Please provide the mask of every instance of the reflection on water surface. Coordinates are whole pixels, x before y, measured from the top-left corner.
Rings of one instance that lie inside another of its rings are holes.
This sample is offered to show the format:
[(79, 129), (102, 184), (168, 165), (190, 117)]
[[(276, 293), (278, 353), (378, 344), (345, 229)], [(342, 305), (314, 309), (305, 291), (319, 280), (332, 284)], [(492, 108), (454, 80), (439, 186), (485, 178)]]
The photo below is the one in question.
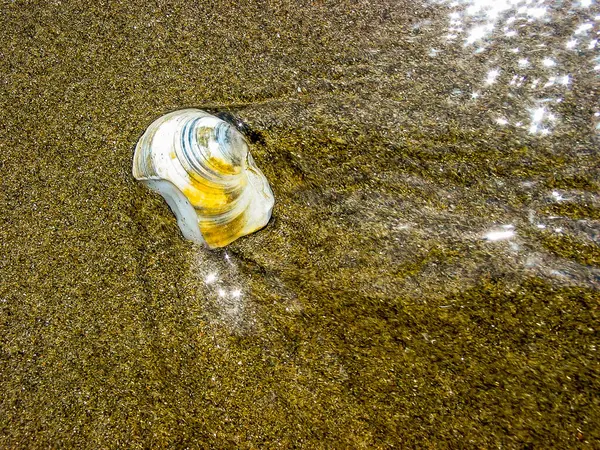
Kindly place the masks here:
[[(592, 0), (570, 3), (571, 9), (567, 12), (563, 1), (501, 0), (464, 0), (460, 1), (434, 1), (433, 3), (447, 6), (450, 10), (445, 40), (450, 44), (461, 45), (478, 57), (488, 59), (490, 70), (480, 86), (476, 86), (471, 94), (472, 100), (487, 95), (496, 95), (500, 93), (508, 99), (518, 99), (518, 103), (500, 111), (490, 112), (498, 125), (507, 125), (528, 130), (531, 134), (547, 136), (560, 125), (561, 117), (556, 107), (577, 83), (579, 77), (587, 72), (600, 71), (597, 43), (600, 32), (600, 16), (592, 14)], [(560, 25), (560, 29), (571, 28), (572, 32), (562, 43), (557, 41), (555, 27)], [(590, 119), (598, 130), (597, 116)], [(436, 56), (439, 50), (432, 50), (431, 56)]]

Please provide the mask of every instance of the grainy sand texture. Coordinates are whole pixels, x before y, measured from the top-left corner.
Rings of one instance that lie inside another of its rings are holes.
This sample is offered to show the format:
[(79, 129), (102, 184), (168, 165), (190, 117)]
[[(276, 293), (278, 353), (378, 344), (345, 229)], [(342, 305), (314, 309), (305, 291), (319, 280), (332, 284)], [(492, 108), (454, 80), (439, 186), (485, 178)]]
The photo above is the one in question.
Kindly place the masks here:
[[(599, 448), (600, 426), (598, 334), (600, 289), (599, 52), (600, 11), (596, 2), (572, 1), (511, 2), (374, 0), (223, 1), (14, 1), (0, 0), (0, 448)], [(268, 227), (212, 252), (184, 240), (165, 201), (131, 176), (132, 150), (147, 126), (161, 114), (184, 107), (198, 107), (231, 118), (249, 138), (253, 157), (270, 182), (277, 201)]]

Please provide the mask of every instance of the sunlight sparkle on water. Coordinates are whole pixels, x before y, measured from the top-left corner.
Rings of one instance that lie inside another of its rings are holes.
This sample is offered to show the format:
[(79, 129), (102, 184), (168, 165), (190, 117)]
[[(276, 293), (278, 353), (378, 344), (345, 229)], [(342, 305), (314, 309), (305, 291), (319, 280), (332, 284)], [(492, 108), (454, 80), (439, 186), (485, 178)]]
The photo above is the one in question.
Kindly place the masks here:
[(526, 12), (528, 16), (535, 18), (540, 18), (544, 16), (546, 14), (547, 8), (543, 7), (535, 7), (531, 8), (528, 8)]
[(576, 40), (578, 39), (572, 39), (566, 43), (566, 48), (568, 49), (572, 49), (576, 47), (578, 41)]
[(206, 276), (204, 281), (205, 281), (206, 284), (210, 284), (214, 283), (217, 279), (217, 274), (215, 273), (211, 273)]
[(495, 19), (504, 11), (508, 10), (514, 5), (519, 4), (522, 0), (476, 0), (472, 5), (467, 8), (467, 14), (471, 15), (475, 15), (483, 13), (487, 16), (488, 19)]
[(500, 70), (496, 68), (497, 69), (493, 69), (488, 72), (486, 80), (486, 84), (493, 84), (498, 76), (500, 72)]
[(535, 109), (532, 114), (532, 120), (534, 123), (538, 123), (542, 121), (543, 118), (545, 113), (545, 109), (544, 107), (540, 107), (540, 108)]
[(591, 23), (585, 23), (587, 24), (583, 24), (576, 29), (574, 33), (577, 34), (581, 34), (588, 33), (586, 32), (593, 28), (593, 24)]
[(485, 25), (487, 26), (482, 26), (473, 28), (469, 33), (469, 35), (466, 40), (466, 44), (471, 44), (483, 38), (492, 31), (493, 27), (493, 25), (490, 29), (490, 25)]
[(509, 239), (515, 236), (515, 232), (511, 225), (504, 227), (506, 229), (499, 231), (493, 231), (489, 232), (485, 235), (485, 239), (489, 241), (496, 241)]
[[(449, 5), (447, 30), (449, 40), (440, 45), (462, 45), (479, 61), (486, 61), (490, 64), (480, 76), (480, 84), (467, 88), (473, 102), (485, 97), (490, 100), (504, 99), (506, 106), (490, 112), (490, 121), (497, 126), (512, 126), (538, 136), (550, 135), (555, 128), (565, 124), (552, 112), (552, 106), (562, 102), (567, 91), (577, 87), (580, 78), (573, 70), (575, 57), (580, 56), (587, 60), (579, 62), (596, 72), (600, 72), (600, 58), (597, 53), (600, 39), (600, 32), (597, 28), (600, 17), (596, 12), (587, 18), (575, 15), (578, 8), (596, 7), (599, 1), (587, 0), (576, 0), (569, 5), (569, 12), (559, 11), (560, 2), (545, 0), (431, 0), (431, 3)], [(558, 46), (551, 37), (556, 26), (568, 32)], [(592, 124), (595, 130), (600, 130), (600, 121), (595, 117)], [(589, 51), (596, 53), (590, 58)], [(486, 91), (493, 85), (493, 91)], [(512, 47), (507, 42), (514, 42)]]

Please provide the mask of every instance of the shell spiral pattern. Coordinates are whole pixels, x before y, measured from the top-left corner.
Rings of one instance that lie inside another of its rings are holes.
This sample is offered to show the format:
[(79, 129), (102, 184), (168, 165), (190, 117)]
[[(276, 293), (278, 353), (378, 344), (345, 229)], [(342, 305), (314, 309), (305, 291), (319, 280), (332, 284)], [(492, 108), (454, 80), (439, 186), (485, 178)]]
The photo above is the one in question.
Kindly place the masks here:
[(244, 137), (234, 126), (204, 111), (197, 109), (184, 109), (164, 115), (151, 124), (137, 143), (133, 161), (133, 176), (163, 196), (175, 214), (181, 231), (186, 238), (198, 243), (205, 243), (212, 248), (225, 246), (238, 238), (263, 228), (269, 222), (274, 202), (274, 197), (268, 182), (253, 160)]

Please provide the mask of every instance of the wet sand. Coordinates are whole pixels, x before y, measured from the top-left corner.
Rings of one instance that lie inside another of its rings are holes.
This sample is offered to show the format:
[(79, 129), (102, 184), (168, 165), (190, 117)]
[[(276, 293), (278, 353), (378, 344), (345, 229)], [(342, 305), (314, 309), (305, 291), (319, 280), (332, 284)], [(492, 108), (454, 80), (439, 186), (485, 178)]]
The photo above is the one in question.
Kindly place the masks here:
[[(0, 448), (379, 448), (444, 447), (572, 448), (598, 445), (600, 416), (597, 338), (600, 269), (598, 137), (591, 122), (599, 97), (597, 77), (569, 53), (562, 60), (577, 82), (557, 107), (564, 121), (547, 140), (516, 127), (498, 127), (489, 111), (507, 111), (519, 101), (492, 87), (475, 103), (467, 88), (480, 84), (502, 47), (491, 47), (483, 58), (449, 42), (432, 58), (432, 41), (439, 42), (447, 27), (449, 6), (404, 1), (339, 2), (140, 2), (1, 2), (0, 26)], [(227, 113), (245, 123), (255, 160), (270, 181), (276, 200), (273, 218), (265, 229), (221, 250), (208, 251), (183, 240), (165, 201), (132, 179), (131, 164), (135, 142), (151, 122), (165, 112), (189, 106)], [(559, 49), (583, 13), (554, 13), (560, 23), (535, 25)], [(515, 229), (515, 238), (491, 243), (486, 232)], [(552, 202), (555, 190), (573, 200)]]

